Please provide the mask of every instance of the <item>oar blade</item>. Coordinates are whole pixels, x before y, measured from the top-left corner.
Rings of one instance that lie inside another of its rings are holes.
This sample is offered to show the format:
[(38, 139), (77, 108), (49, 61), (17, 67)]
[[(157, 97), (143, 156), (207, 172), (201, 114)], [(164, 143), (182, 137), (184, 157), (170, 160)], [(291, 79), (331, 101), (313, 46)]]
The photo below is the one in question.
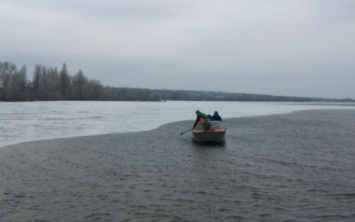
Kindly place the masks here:
[(191, 127), (191, 129), (181, 132), (180, 135), (182, 135), (186, 133), (187, 132), (191, 131), (192, 129)]

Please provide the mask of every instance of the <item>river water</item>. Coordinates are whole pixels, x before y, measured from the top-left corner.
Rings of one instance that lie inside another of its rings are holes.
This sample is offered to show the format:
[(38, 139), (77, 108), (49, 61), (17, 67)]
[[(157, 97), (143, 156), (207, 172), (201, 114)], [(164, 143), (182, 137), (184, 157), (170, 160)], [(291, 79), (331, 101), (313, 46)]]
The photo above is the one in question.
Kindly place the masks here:
[(208, 114), (217, 110), (223, 118), (255, 116), (274, 114), (289, 113), (294, 111), (312, 109), (335, 109), (354, 108), (354, 104), (340, 103), (310, 103), (240, 102), (194, 102), (178, 101), (156, 102), (104, 102), (57, 101), (53, 102), (13, 102), (9, 103), (3, 102), (0, 103), (0, 147), (20, 142), (47, 139), (115, 133), (141, 131), (153, 129), (163, 124), (176, 121), (187, 120), (193, 121), (195, 117), (195, 110), (199, 110)]
[[(29, 140), (99, 134), (103, 135), (58, 139), (24, 143), (0, 148), (0, 221), (8, 222), (17, 221), (73, 221), (226, 221), (289, 221), (350, 222), (355, 221), (355, 161), (355, 112), (352, 105), (275, 103), (177, 102), (147, 103), (110, 102), (40, 102), (36, 103), (1, 103), (1, 126), (3, 142), (10, 143)], [(208, 145), (192, 143), (192, 134), (187, 133), (181, 136), (179, 132), (191, 127), (195, 109), (211, 113), (217, 109), (224, 118), (235, 117), (224, 121), (227, 128), (226, 143)], [(290, 114), (283, 114), (297, 110), (307, 110)], [(115, 132), (133, 132), (131, 133), (107, 134)], [(315, 111), (306, 111), (309, 109), (328, 109)]]
[(303, 111), (289, 114), (229, 119), (225, 144), (217, 145), (193, 144), (191, 133), (180, 136), (177, 132), (182, 128), (192, 126), (189, 120), (164, 125), (154, 130), (139, 132), (49, 140), (25, 143), (0, 148), (0, 221), (8, 222), (17, 221), (65, 221), (69, 222), (88, 221), (175, 221), (232, 221), (248, 221), (272, 222), (279, 221), (302, 222), (306, 221), (327, 222), (355, 222), (355, 194), (354, 190), (355, 178), (355, 127), (354, 110), (322, 110), (318, 111)]

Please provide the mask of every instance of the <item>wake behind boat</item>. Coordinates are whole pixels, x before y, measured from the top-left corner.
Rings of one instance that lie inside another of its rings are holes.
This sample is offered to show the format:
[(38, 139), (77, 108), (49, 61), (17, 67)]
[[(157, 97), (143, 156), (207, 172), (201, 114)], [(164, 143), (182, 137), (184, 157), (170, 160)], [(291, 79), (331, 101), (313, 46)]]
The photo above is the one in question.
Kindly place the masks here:
[(192, 131), (193, 135), (193, 140), (196, 142), (200, 142), (204, 143), (209, 142), (215, 142), (220, 143), (225, 141), (225, 137), (226, 129), (223, 125), (222, 121), (210, 121), (211, 125), (210, 129), (203, 129), (203, 127), (199, 122), (196, 126)]

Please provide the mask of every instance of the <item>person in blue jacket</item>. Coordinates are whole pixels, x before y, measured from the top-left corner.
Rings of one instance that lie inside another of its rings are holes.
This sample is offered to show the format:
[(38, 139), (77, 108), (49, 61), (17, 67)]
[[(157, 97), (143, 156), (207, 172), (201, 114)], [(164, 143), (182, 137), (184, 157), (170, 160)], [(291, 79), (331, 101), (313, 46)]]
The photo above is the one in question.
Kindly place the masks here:
[(219, 115), (217, 111), (215, 111), (213, 115), (212, 117), (211, 115), (211, 120), (217, 121), (221, 121), (222, 123), (222, 119)]

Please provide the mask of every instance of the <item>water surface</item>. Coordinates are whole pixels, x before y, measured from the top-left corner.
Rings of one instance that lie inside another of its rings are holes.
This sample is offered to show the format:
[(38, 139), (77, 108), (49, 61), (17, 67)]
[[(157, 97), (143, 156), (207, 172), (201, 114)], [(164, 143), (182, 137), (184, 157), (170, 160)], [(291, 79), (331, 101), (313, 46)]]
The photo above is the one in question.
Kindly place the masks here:
[(191, 102), (181, 101), (153, 102), (102, 102), (80, 101), (57, 101), (53, 102), (22, 102), (0, 103), (0, 146), (17, 143), (18, 142), (57, 138), (125, 132), (130, 132), (154, 129), (163, 124), (176, 121), (187, 120), (193, 121), (195, 117), (195, 110), (198, 109), (208, 114), (218, 110), (221, 116), (225, 118), (230, 117), (237, 117), (254, 116), (284, 113), (289, 113), (296, 110), (315, 109), (319, 109), (354, 108), (353, 104), (345, 104), (337, 103), (333, 104), (311, 103), (298, 103), (246, 102)]
[(191, 134), (179, 135), (179, 129), (190, 126), (190, 120), (165, 125), (151, 131), (52, 140), (20, 144), (0, 149), (0, 221), (210, 221), (311, 221), (330, 222), (339, 221), (350, 222), (355, 221), (355, 194), (354, 190), (355, 178), (355, 125), (354, 110), (325, 110), (321, 111), (305, 111), (289, 114), (232, 119), (228, 119), (229, 124), (225, 145), (205, 145), (193, 143)]

